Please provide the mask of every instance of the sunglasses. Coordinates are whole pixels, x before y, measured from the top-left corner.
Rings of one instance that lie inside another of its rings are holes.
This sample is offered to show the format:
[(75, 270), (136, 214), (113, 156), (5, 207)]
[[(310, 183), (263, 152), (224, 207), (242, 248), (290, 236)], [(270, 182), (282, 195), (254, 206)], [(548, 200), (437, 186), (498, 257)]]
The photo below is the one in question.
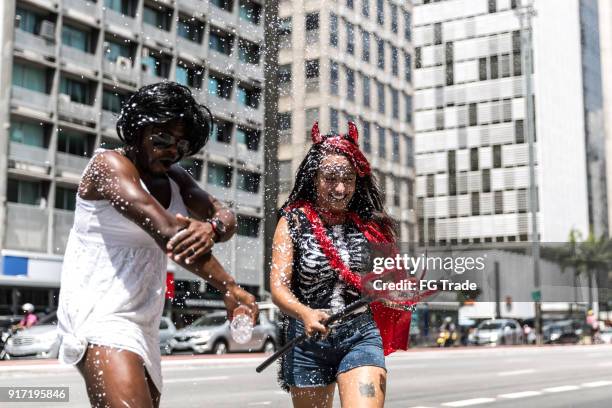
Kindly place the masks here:
[(181, 156), (185, 156), (191, 151), (191, 147), (189, 141), (184, 139), (177, 141), (176, 137), (170, 134), (162, 132), (155, 132), (151, 134), (151, 140), (154, 147), (161, 150), (170, 148), (175, 146), (178, 152)]

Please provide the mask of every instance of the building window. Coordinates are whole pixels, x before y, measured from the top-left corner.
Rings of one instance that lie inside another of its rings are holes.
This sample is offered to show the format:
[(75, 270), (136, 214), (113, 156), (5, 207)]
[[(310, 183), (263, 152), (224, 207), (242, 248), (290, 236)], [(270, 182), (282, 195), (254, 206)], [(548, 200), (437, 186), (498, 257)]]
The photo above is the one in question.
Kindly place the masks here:
[(254, 193), (259, 193), (259, 187), (260, 183), (261, 175), (256, 173), (245, 171), (239, 170), (237, 173), (237, 188), (243, 191)]
[(362, 31), (362, 60), (366, 62), (370, 62), (370, 33), (366, 31)]
[(72, 188), (56, 187), (55, 204), (55, 208), (58, 209), (65, 210), (74, 211), (76, 206), (76, 198), (77, 190)]
[(435, 45), (439, 45), (442, 44), (443, 40), (442, 31), (442, 24), (440, 23), (435, 23), (434, 26), (434, 43)]
[(60, 83), (60, 94), (69, 95), (71, 101), (83, 104), (90, 104), (91, 99), (90, 90), (88, 84), (83, 82), (77, 81), (66, 77), (62, 77)]
[(522, 63), (521, 52), (519, 51), (513, 53), (513, 74), (514, 76), (518, 76), (522, 75)]
[(222, 9), (230, 13), (232, 12), (233, 6), (233, 0), (210, 0), (210, 3), (216, 6), (217, 7)]
[(400, 207), (401, 203), (401, 186), (400, 179), (396, 177), (392, 177), (393, 187), (393, 205), (396, 207)]
[(338, 16), (332, 13), (330, 15), (330, 45), (334, 47), (338, 47)]
[(391, 91), (392, 103), (392, 117), (395, 119), (399, 119), (400, 113), (399, 115), (400, 108), (399, 95), (399, 91), (392, 88), (391, 87), (390, 93)]
[(487, 80), (487, 62), (485, 57), (481, 58), (479, 58), (479, 80), (484, 81), (482, 80)]
[(337, 62), (331, 61), (330, 66), (330, 93), (333, 95), (338, 95), (339, 93), (339, 66)]
[(382, 26), (384, 26), (384, 0), (376, 0), (377, 4), (377, 11), (376, 9), (377, 15), (377, 23)]
[(12, 84), (23, 88), (42, 93), (47, 93), (47, 77), (45, 69), (17, 63), (13, 63)]
[(407, 123), (412, 124), (412, 96), (410, 95), (405, 94), (404, 98), (405, 104), (405, 118)]
[(482, 191), (487, 193), (491, 191), (490, 169), (483, 169), (482, 172)]
[(259, 25), (260, 24), (262, 8), (259, 4), (246, 0), (240, 0), (239, 11), (239, 17), (244, 20), (249, 22), (255, 25)]
[(259, 237), (259, 231), (260, 219), (258, 218), (247, 216), (241, 215), (237, 215), (237, 235), (255, 238)]
[(167, 10), (160, 6), (156, 9), (153, 8), (147, 5), (143, 6), (143, 22), (165, 31), (170, 31), (170, 24), (172, 15), (172, 11)]
[(200, 89), (202, 85), (204, 74), (204, 70), (202, 67), (196, 66), (186, 63), (182, 61), (178, 61), (177, 63), (175, 75), (176, 75), (176, 81), (181, 84), (196, 89)]
[(422, 51), (421, 47), (415, 47), (415, 68), (418, 69), (422, 68)]
[(404, 140), (406, 148), (405, 165), (410, 168), (414, 168), (414, 155), (413, 138), (405, 134), (404, 139)]
[(279, 66), (278, 71), (279, 95), (284, 96), (291, 94), (292, 74), (292, 68), (291, 64), (287, 64)]
[(258, 65), (259, 63), (261, 54), (259, 45), (243, 39), (240, 39), (238, 43), (238, 53), (239, 61), (250, 64)]
[(90, 33), (70, 26), (71, 25), (64, 24), (62, 27), (62, 45), (64, 45), (78, 49), (84, 52), (90, 52)]
[(378, 110), (379, 113), (384, 114), (385, 112), (385, 85), (377, 81), (376, 83), (377, 87)]
[(499, 77), (499, 68), (498, 57), (496, 56), (491, 56), (490, 59), (490, 71), (491, 79), (498, 79)]
[(404, 15), (404, 36), (405, 40), (410, 41), (411, 41), (411, 13), (405, 10)]
[(477, 109), (477, 104), (475, 103), (470, 103), (469, 106), (469, 126), (475, 126), (478, 124)]
[(307, 14), (305, 18), (306, 38), (306, 44), (313, 44), (318, 42), (319, 24), (319, 14), (315, 12), (316, 13), (311, 13)]
[(477, 147), (475, 147), (470, 149), (470, 170), (473, 171), (477, 171), (479, 168), (479, 152)]
[(495, 214), (503, 214), (503, 191), (495, 191), (494, 194), (494, 210)]
[(525, 143), (524, 127), (524, 123), (522, 119), (515, 121), (515, 143), (520, 144)]
[(346, 7), (350, 9), (353, 9), (354, 7), (354, 0), (346, 0)]
[(391, 29), (394, 34), (397, 34), (399, 30), (398, 25), (398, 9), (397, 5), (393, 4), (390, 5), (391, 9)]
[(371, 153), (371, 133), (370, 135), (371, 128), (370, 130), (371, 125), (368, 121), (364, 121), (362, 127), (362, 132), (363, 134), (361, 138), (361, 143), (363, 147), (363, 151), (368, 154)]
[(314, 60), (309, 60), (305, 61), (306, 90), (308, 92), (317, 92), (319, 88), (319, 60), (318, 59)]
[(18, 121), (15, 120), (10, 123), (10, 141), (33, 146), (44, 147), (45, 141), (45, 131), (44, 127), (37, 123)]
[(394, 46), (392, 46), (391, 49), (391, 53), (392, 71), (392, 75), (396, 76), (396, 78), (399, 74), (399, 53), (398, 49)]
[(426, 196), (429, 198), (434, 197), (435, 193), (435, 178), (434, 174), (428, 174), (426, 177)]
[(239, 104), (255, 109), (259, 107), (260, 94), (260, 90), (253, 88), (253, 89), (245, 87), (242, 85), (237, 85), (237, 100)]
[(369, 11), (370, 9), (369, 4), (370, 0), (362, 0), (361, 4), (362, 6), (361, 11), (363, 16), (365, 17), (369, 17), (370, 12)]
[(495, 13), (497, 10), (497, 0), (488, 0), (488, 12), (491, 13)]
[(503, 54), (501, 57), (501, 62), (500, 60), (501, 66), (501, 76), (504, 78), (509, 77), (511, 74), (510, 59), (510, 55), (508, 54)]
[(412, 78), (412, 59), (411, 54), (410, 54), (406, 52), (404, 55), (404, 59), (405, 71), (404, 70), (405, 76), (405, 81), (407, 82), (411, 82)]
[(338, 110), (334, 109), (335, 108), (330, 108), (330, 131), (333, 132), (338, 132), (339, 126), (339, 115)]
[(291, 189), (293, 182), (292, 164), (291, 160), (284, 160), (279, 162), (279, 172), (278, 176), (279, 180), (279, 190), (285, 193), (291, 191)]
[(204, 24), (197, 19), (181, 16), (178, 21), (177, 26), (177, 35), (180, 37), (196, 43), (201, 44), (203, 36), (204, 28)]
[(354, 35), (354, 25), (348, 22), (347, 21), (346, 25), (347, 47), (346, 45), (347, 53), (354, 55), (355, 50)]
[(363, 75), (362, 77), (363, 85), (363, 105), (366, 107), (370, 107), (370, 79), (367, 75)]
[(291, 46), (292, 24), (292, 20), (291, 16), (286, 18), (279, 19), (279, 27), (278, 31), (279, 39), (279, 48), (290, 48)]
[(444, 111), (443, 109), (436, 109), (435, 118), (436, 126), (436, 130), (443, 130), (445, 122)]
[(210, 95), (214, 95), (218, 97), (230, 100), (233, 86), (233, 79), (226, 78), (211, 74), (209, 77), (208, 86), (208, 90)]
[(41, 181), (34, 181), (18, 180), (9, 178), (7, 185), (7, 201), (15, 203), (25, 204), (39, 206), (45, 204), (43, 200), (43, 186)]
[(248, 150), (255, 151), (259, 151), (260, 135), (260, 131), (244, 127), (237, 127), (236, 132), (236, 142), (240, 145), (244, 145)]
[(111, 39), (105, 39), (104, 44), (104, 58), (109, 61), (116, 62), (119, 57), (129, 60), (131, 67), (132, 63), (131, 59), (132, 55), (129, 39), (124, 42), (117, 42)]
[(310, 108), (305, 110), (305, 121), (306, 139), (304, 140), (310, 141), (311, 139), (311, 128), (315, 122), (319, 121), (319, 108)]
[(102, 109), (108, 111), (115, 113), (119, 113), (121, 109), (123, 103), (127, 96), (118, 93), (107, 90), (104, 90), (103, 93), (102, 105)]
[(210, 162), (208, 162), (207, 183), (213, 185), (221, 187), (230, 187), (232, 182), (232, 168), (228, 166)]
[(377, 57), (378, 55), (377, 62), (377, 67), (382, 70), (386, 69), (385, 68), (385, 44), (384, 39), (378, 38), (377, 39)]
[(451, 62), (451, 64), (446, 65), (445, 72), (445, 82), (447, 86), (450, 86), (454, 84), (454, 66)]
[(392, 160), (396, 163), (398, 163), (400, 159), (400, 143), (399, 136), (396, 132), (392, 131), (391, 133), (392, 139)]
[(234, 37), (230, 34), (219, 31), (211, 31), (209, 35), (209, 48), (220, 53), (230, 56), (232, 50), (233, 42)]
[(290, 144), (291, 142), (292, 117), (292, 112), (282, 112), (277, 115), (277, 120), (279, 132), (279, 144)]
[(228, 122), (218, 119), (216, 119), (213, 123), (212, 133), (214, 140), (220, 143), (229, 144), (231, 143), (232, 131), (232, 123)]
[(501, 145), (494, 145), (492, 150), (493, 158), (493, 167), (496, 168), (501, 168), (502, 166), (502, 156)]
[(480, 215), (480, 197), (478, 192), (472, 192), (471, 195), (471, 215), (474, 216)]
[(355, 74), (353, 70), (348, 68), (346, 69), (347, 91), (347, 98), (350, 102), (355, 100)]
[(386, 158), (386, 141), (385, 128), (379, 126), (377, 127), (378, 133), (378, 157), (382, 158)]

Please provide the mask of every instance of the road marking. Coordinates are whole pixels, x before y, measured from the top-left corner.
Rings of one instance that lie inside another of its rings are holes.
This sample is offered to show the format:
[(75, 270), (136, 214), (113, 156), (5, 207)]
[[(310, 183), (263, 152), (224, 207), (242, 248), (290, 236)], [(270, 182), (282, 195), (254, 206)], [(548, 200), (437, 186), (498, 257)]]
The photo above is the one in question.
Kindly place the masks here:
[(227, 380), (230, 378), (227, 376), (215, 376), (213, 377), (199, 377), (187, 378), (171, 379), (165, 380), (164, 379), (163, 384), (177, 383), (186, 382), (190, 382), (194, 383), (202, 381), (214, 381)]
[(455, 401), (441, 404), (444, 406), (453, 407), (462, 407), (481, 404), (485, 403), (494, 402), (496, 398), (476, 398), (474, 399)]
[(561, 392), (572, 391), (577, 390), (581, 387), (572, 385), (566, 385), (568, 386), (563, 386), (548, 388), (543, 389), (544, 392), (556, 393)]
[(582, 387), (592, 388), (610, 385), (612, 385), (612, 381), (595, 381), (597, 382), (593, 382), (585, 383), (581, 384)]
[(525, 370), (520, 370), (508, 371), (500, 372), (496, 375), (501, 376), (511, 376), (515, 375), (528, 374), (536, 372), (536, 370), (534, 369), (523, 369)]
[(255, 406), (270, 405), (271, 403), (271, 401), (261, 401), (263, 402), (258, 402), (248, 403), (247, 406)]
[(506, 394), (499, 395), (498, 397), (500, 398), (515, 399), (529, 397), (541, 395), (542, 393), (538, 391), (525, 391), (523, 392), (518, 392)]

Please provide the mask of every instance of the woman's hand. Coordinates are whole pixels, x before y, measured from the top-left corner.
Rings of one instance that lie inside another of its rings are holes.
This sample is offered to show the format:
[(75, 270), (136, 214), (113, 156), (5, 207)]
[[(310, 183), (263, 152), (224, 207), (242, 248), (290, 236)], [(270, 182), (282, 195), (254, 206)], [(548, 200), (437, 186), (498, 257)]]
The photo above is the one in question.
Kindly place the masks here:
[(329, 333), (329, 329), (323, 324), (330, 316), (325, 312), (320, 310), (316, 310), (308, 308), (300, 314), (300, 318), (304, 325), (305, 333), (310, 337), (316, 333), (321, 333), (325, 338)]
[(191, 264), (201, 257), (209, 252), (215, 243), (214, 238), (215, 234), (211, 224), (208, 222), (202, 222), (177, 214), (176, 218), (179, 223), (183, 224), (184, 228), (174, 235), (168, 242), (166, 247), (168, 256), (175, 261), (179, 262), (185, 260), (185, 264)]

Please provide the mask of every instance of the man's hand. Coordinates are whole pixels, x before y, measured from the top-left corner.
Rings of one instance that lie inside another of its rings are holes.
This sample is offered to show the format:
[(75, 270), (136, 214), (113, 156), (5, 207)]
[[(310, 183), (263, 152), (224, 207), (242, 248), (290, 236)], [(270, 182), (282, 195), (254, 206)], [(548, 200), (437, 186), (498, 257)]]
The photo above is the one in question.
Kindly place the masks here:
[(209, 252), (214, 244), (214, 231), (210, 222), (202, 222), (177, 214), (175, 219), (185, 226), (185, 227), (171, 238), (168, 242), (166, 247), (168, 256), (176, 262), (180, 262), (184, 259), (186, 264), (192, 264), (198, 259)]
[(236, 308), (243, 306), (249, 309), (249, 315), (252, 319), (255, 326), (259, 312), (255, 297), (237, 285), (235, 284), (230, 286), (224, 297), (224, 301), (227, 311), (228, 320), (232, 320)]

